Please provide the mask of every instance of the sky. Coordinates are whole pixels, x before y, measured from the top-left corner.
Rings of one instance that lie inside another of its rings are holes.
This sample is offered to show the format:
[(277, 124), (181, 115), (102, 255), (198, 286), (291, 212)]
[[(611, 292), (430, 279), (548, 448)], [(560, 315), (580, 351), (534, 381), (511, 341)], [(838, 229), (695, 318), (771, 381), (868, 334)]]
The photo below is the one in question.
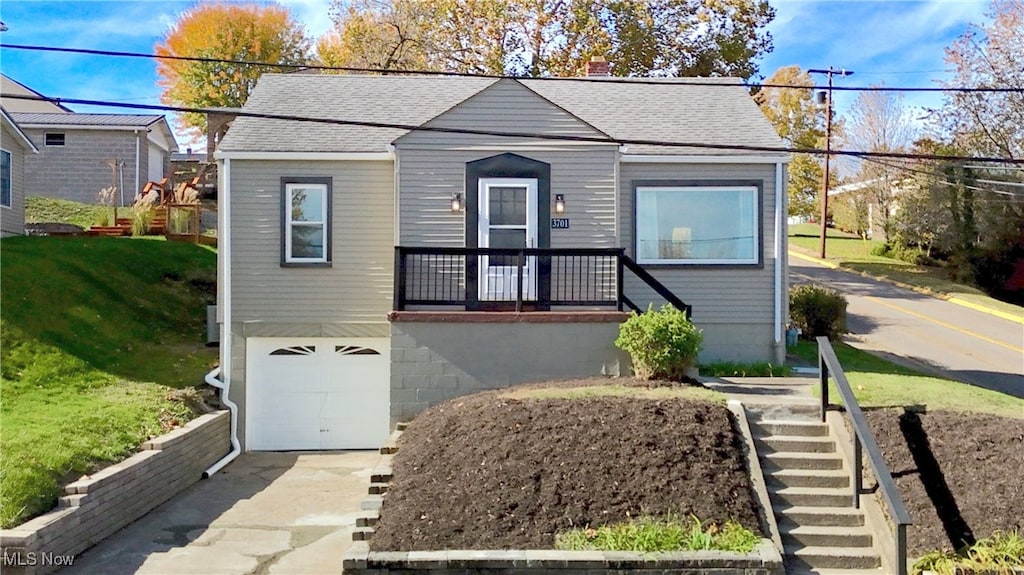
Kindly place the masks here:
[[(843, 68), (855, 72), (852, 76), (835, 79), (836, 85), (859, 86), (879, 84), (901, 87), (932, 87), (948, 76), (943, 49), (968, 29), (968, 25), (986, 22), (987, 0), (769, 0), (778, 13), (769, 28), (774, 40), (774, 51), (760, 59), (761, 74), (768, 76), (779, 67), (796, 64), (803, 68)], [(0, 4), (0, 18), (9, 29), (0, 33), (0, 71), (46, 96), (159, 105), (160, 89), (153, 60), (32, 52), (8, 48), (8, 44), (39, 45), (150, 53), (179, 15), (194, 2), (155, 0), (119, 1), (88, 1), (3, 0)], [(329, 0), (287, 0), (283, 2), (314, 38), (330, 29)], [(905, 104), (915, 109), (940, 106), (942, 94), (906, 94)], [(854, 92), (838, 92), (834, 97), (837, 113), (843, 114), (857, 96)], [(77, 112), (125, 112), (117, 109), (70, 105)], [(179, 133), (179, 143), (184, 150), (189, 141)]]

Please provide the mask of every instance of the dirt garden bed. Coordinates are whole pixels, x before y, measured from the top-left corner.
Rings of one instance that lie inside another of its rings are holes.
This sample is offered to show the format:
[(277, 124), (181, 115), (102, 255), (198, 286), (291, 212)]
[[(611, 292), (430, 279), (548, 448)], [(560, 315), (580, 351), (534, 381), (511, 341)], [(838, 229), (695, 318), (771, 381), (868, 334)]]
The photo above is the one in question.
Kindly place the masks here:
[(645, 389), (649, 382), (600, 378), (518, 387), (454, 399), (420, 414), (402, 436), (393, 466), (394, 476), (369, 548), (374, 551), (409, 551), (455, 549), (551, 549), (557, 532), (577, 527), (597, 527), (644, 515), (693, 515), (719, 524), (732, 518), (756, 533), (761, 532), (740, 436), (724, 403), (694, 397), (691, 388)]
[(879, 409), (864, 412), (914, 523), (908, 530), (908, 551), (911, 556), (918, 556), (930, 550), (960, 548), (959, 541), (965, 537), (984, 538), (996, 530), (1024, 530), (1024, 435), (1024, 420), (984, 414), (938, 411), (919, 414), (906, 412), (902, 409)]

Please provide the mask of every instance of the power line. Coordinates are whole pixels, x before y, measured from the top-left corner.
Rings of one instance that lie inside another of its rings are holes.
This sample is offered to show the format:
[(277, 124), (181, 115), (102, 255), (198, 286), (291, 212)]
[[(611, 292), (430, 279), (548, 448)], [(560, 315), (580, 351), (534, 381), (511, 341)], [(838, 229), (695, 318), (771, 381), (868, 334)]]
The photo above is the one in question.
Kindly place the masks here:
[[(1005, 196), (1009, 196), (1016, 199), (1024, 198), (1024, 195), (1011, 192), (973, 186), (967, 184), (950, 182), (948, 180), (936, 179), (936, 183), (943, 185), (954, 186), (962, 186), (967, 189), (992, 193)], [(934, 172), (887, 162), (874, 158), (862, 158), (866, 161), (880, 165), (904, 171), (926, 175), (933, 177), (938, 176)], [(981, 182), (1012, 185), (1020, 186), (1024, 184), (1019, 184), (986, 180), (974, 180)]]
[(205, 108), (130, 103), (98, 100), (47, 97), (35, 95), (9, 94), (3, 93), (0, 97), (20, 100), (41, 101), (62, 104), (117, 107), (140, 110), (154, 110), (179, 113), (230, 114), (241, 117), (314, 123), (320, 124), (377, 128), (503, 137), (513, 137), (557, 141), (565, 141), (627, 145), (644, 145), (682, 148), (758, 152), (818, 154), (830, 154), (866, 158), (885, 158), (951, 161), (958, 160), (1017, 165), (1024, 165), (1024, 159), (990, 157), (956, 156), (844, 150), (827, 150), (814, 148), (793, 148), (782, 146), (760, 146), (736, 144), (722, 144), (640, 139), (630, 139), (512, 131), (505, 132), (492, 130), (362, 121), (282, 114), (272, 114), (247, 111), (241, 109)]
[[(118, 57), (127, 57), (190, 62), (217, 63), (276, 68), (284, 70), (315, 70), (377, 74), (464, 77), (491, 79), (523, 79), (547, 81), (586, 81), (643, 85), (667, 85), (672, 78), (661, 79), (608, 77), (534, 77), (479, 73), (412, 69), (390, 69), (384, 68), (275, 63), (260, 61), (227, 59), (206, 57), (161, 55), (149, 53), (17, 44), (5, 44), (0, 47), (21, 50)], [(833, 91), (889, 92), (990, 93), (1024, 93), (1023, 88), (987, 87), (898, 87), (876, 86), (834, 86)], [(702, 81), (698, 79), (684, 78), (687, 85), (711, 87), (779, 88), (817, 90), (826, 89), (827, 86), (769, 83), (739, 82), (733, 83)]]

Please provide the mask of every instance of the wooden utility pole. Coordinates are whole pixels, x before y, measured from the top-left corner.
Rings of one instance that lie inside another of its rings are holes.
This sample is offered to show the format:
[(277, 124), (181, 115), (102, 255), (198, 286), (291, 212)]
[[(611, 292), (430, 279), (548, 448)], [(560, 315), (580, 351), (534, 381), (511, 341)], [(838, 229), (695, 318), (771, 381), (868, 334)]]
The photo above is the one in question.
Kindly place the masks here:
[(828, 85), (827, 92), (819, 92), (819, 104), (822, 96), (824, 96), (826, 109), (826, 152), (825, 156), (821, 199), (820, 230), (820, 248), (819, 257), (825, 260), (826, 254), (827, 220), (831, 146), (831, 138), (833, 107), (832, 93), (833, 83), (833, 75), (847, 76), (852, 75), (853, 71), (842, 69), (837, 70), (831, 67), (827, 69), (809, 69), (808, 73), (826, 74)]

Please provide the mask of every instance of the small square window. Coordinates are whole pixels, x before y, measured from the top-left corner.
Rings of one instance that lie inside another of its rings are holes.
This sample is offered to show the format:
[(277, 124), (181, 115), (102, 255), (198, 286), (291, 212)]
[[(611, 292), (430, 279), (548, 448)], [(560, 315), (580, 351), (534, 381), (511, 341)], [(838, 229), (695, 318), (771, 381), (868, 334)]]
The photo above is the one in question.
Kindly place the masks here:
[(65, 146), (65, 133), (54, 133), (48, 132), (44, 134), (45, 146)]
[(312, 182), (285, 182), (284, 189), (282, 221), (283, 225), (283, 262), (287, 264), (323, 264), (330, 261), (329, 231), (330, 213), (330, 187), (328, 183)]

